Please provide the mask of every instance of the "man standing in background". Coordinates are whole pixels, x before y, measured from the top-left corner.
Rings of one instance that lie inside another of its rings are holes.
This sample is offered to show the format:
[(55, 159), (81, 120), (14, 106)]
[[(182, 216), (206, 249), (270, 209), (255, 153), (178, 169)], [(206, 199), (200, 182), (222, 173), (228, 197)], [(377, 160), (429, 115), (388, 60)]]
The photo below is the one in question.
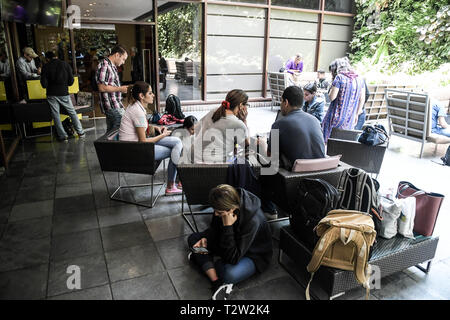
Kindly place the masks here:
[(124, 64), (128, 56), (127, 51), (120, 45), (116, 45), (112, 50), (109, 56), (100, 61), (97, 68), (96, 79), (100, 96), (100, 106), (102, 111), (106, 116), (107, 132), (116, 129), (120, 127), (121, 119), (124, 112), (124, 108), (122, 102), (122, 93), (127, 93), (127, 86), (121, 86), (118, 72), (118, 68)]

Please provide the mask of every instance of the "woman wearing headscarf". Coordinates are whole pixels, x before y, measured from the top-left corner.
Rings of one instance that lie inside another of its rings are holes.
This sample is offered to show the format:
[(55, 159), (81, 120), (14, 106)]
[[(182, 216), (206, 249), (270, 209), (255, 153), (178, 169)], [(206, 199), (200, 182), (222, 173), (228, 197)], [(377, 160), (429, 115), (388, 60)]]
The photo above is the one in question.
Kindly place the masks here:
[(359, 115), (362, 111), (365, 97), (365, 87), (363, 78), (354, 72), (350, 65), (349, 61), (347, 57), (335, 59), (330, 65), (329, 68), (332, 75), (333, 79), (329, 94), (331, 102), (322, 124), (324, 139), (326, 143), (331, 134), (332, 129), (335, 128), (350, 130), (354, 128)]

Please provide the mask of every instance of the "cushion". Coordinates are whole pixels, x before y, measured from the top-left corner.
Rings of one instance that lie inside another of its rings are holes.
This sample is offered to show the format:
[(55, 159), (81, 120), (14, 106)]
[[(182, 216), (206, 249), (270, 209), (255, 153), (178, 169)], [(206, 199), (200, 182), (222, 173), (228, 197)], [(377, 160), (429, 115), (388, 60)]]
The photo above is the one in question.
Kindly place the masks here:
[(450, 143), (450, 137), (446, 137), (446, 136), (434, 133), (432, 133), (427, 137), (427, 141), (430, 142), (432, 142), (436, 144), (446, 144)]
[(337, 168), (339, 162), (342, 155), (336, 155), (334, 156), (316, 159), (297, 159), (294, 164), (292, 168), (292, 172), (310, 172), (326, 170)]

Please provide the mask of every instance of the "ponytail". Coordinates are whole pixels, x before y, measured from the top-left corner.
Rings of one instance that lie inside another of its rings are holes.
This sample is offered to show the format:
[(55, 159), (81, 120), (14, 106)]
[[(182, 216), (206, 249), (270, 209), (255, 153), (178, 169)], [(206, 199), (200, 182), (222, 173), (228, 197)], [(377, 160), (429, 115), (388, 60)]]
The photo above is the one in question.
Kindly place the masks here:
[(242, 90), (238, 89), (234, 89), (227, 93), (226, 100), (222, 101), (221, 105), (214, 113), (212, 117), (212, 121), (215, 122), (226, 116), (226, 110), (229, 110), (234, 111), (236, 107), (238, 107), (241, 103), (245, 105), (248, 101), (248, 97), (246, 93)]
[(147, 93), (150, 87), (151, 86), (147, 83), (142, 81), (138, 81), (133, 85), (128, 87), (127, 95), (129, 104), (135, 103), (135, 102), (140, 100), (139, 94), (143, 93), (144, 97)]
[(131, 105), (135, 103), (136, 101), (132, 95), (133, 90), (133, 86), (129, 85), (131, 86), (128, 86), (127, 91), (127, 97), (128, 105)]

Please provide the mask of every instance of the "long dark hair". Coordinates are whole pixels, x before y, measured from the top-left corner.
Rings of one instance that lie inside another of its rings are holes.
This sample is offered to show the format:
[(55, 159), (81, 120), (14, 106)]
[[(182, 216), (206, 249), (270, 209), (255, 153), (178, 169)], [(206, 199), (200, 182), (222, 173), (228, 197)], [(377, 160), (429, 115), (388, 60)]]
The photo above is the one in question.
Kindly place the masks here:
[(145, 96), (148, 91), (150, 87), (151, 86), (147, 83), (143, 81), (137, 81), (133, 86), (129, 86), (128, 89), (127, 93), (128, 101), (129, 104), (133, 104), (135, 102), (140, 100), (139, 94), (141, 93)]
[(242, 103), (244, 106), (248, 101), (248, 96), (243, 90), (239, 89), (236, 89), (229, 91), (225, 99), (222, 103), (220, 107), (215, 111), (212, 117), (212, 121), (215, 122), (222, 118), (226, 116), (226, 111), (227, 109), (233, 111)]

